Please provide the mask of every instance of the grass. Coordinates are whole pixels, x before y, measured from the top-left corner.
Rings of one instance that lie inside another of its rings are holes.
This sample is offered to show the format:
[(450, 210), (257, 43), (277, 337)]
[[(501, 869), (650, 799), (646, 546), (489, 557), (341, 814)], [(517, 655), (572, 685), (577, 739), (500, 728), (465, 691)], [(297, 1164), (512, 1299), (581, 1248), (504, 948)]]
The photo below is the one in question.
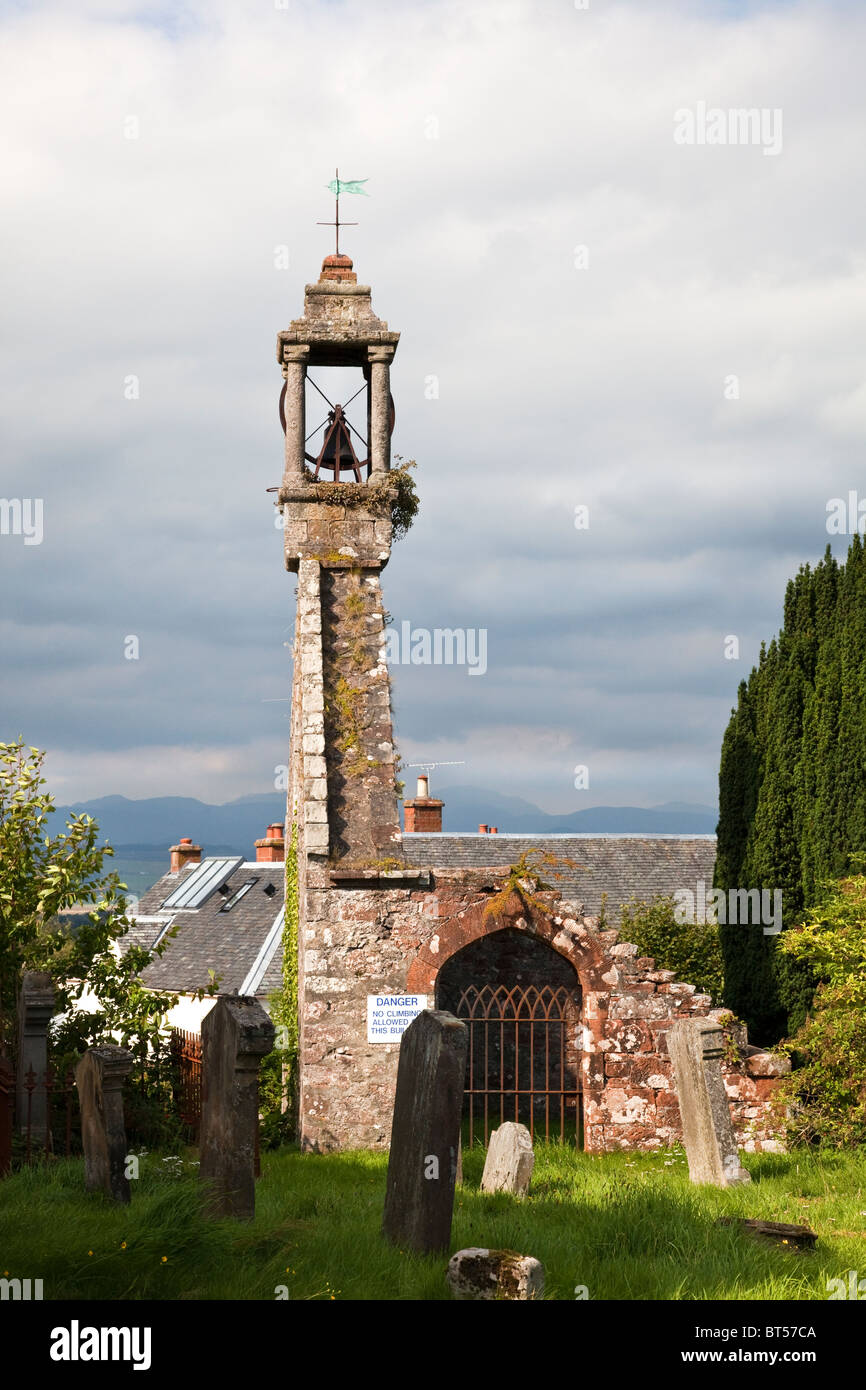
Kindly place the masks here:
[[(532, 1194), (527, 1200), (478, 1192), (484, 1153), (479, 1147), (464, 1155), (465, 1185), (456, 1194), (451, 1250), (474, 1245), (511, 1248), (540, 1258), (546, 1269), (546, 1298), (574, 1300), (576, 1285), (585, 1285), (590, 1299), (685, 1300), (721, 1299), (826, 1300), (828, 1280), (866, 1266), (866, 1157), (861, 1153), (747, 1155), (752, 1185), (724, 1190), (691, 1186), (681, 1151), (592, 1157), (558, 1144), (538, 1146)], [(83, 1160), (69, 1159), (18, 1171), (0, 1184), (0, 1276), (43, 1279), (45, 1299), (274, 1299), (277, 1286), (286, 1285), (291, 1300), (444, 1300), (446, 1255), (420, 1257), (391, 1248), (379, 1236), (388, 1156), (366, 1152), (310, 1156), (283, 1149), (264, 1155), (253, 1223), (212, 1222), (203, 1217), (195, 1165), (147, 1155), (128, 1208), (115, 1208), (103, 1196), (83, 1193)], [(809, 1224), (820, 1236), (815, 1253), (799, 1253), (760, 1242), (736, 1227), (717, 1225), (721, 1215), (739, 1215)]]

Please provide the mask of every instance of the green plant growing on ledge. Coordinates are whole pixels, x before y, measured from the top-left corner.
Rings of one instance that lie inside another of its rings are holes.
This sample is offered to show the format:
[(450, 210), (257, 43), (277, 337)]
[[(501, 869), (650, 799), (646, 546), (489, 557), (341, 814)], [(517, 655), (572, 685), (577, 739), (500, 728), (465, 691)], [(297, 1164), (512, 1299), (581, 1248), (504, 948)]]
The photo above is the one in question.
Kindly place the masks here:
[(395, 486), (390, 511), (394, 541), (403, 538), (411, 527), (417, 515), (420, 504), (415, 483), (409, 471), (416, 467), (415, 459), (403, 463), (399, 456), (394, 456), (398, 461), (398, 466), (391, 470), (390, 478)]
[(550, 905), (536, 895), (542, 892), (551, 892), (554, 886), (544, 880), (540, 871), (541, 867), (554, 869), (553, 877), (560, 877), (556, 870), (564, 867), (577, 868), (582, 867), (570, 858), (536, 848), (524, 852), (515, 863), (510, 866), (502, 887), (485, 905), (484, 919), (501, 914), (512, 894), (516, 894), (530, 917), (535, 913), (548, 914)]
[(866, 1030), (862, 1027), (866, 1002), (866, 876), (861, 872), (861, 856), (853, 856), (859, 872), (840, 881), (824, 884), (824, 899), (807, 913), (804, 924), (787, 929), (778, 939), (781, 952), (811, 967), (820, 981), (805, 1025), (781, 1047), (798, 1066), (782, 1080), (777, 1094), (779, 1107), (787, 1107), (787, 1128), (790, 1141), (834, 1148), (866, 1144)]
[[(365, 483), (327, 482), (316, 480), (309, 470), (305, 470), (305, 479), (311, 489), (315, 489), (315, 499), (325, 505), (348, 507), (364, 507), (376, 513), (390, 516), (395, 541), (405, 536), (415, 520), (420, 504), (415, 483), (410, 471), (416, 467), (415, 460), (402, 461), (400, 455), (395, 455), (396, 466), (387, 473)], [(316, 558), (336, 564), (348, 559), (337, 552), (331, 552)]]

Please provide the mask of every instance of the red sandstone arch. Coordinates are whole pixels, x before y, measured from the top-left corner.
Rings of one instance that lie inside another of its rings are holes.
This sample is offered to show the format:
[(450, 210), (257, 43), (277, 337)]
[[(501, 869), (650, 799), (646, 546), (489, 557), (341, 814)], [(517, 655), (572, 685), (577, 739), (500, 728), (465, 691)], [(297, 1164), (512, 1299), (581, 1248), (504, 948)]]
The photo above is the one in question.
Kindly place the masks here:
[(598, 935), (580, 919), (556, 913), (556, 904), (551, 902), (550, 915), (539, 912), (529, 912), (517, 893), (513, 891), (502, 909), (495, 913), (487, 912), (488, 901), (482, 900), (450, 917), (442, 919), (435, 933), (420, 947), (407, 972), (406, 992), (433, 994), (439, 971), (448, 959), (474, 941), (508, 927), (525, 932), (550, 946), (575, 968), (583, 993), (608, 988), (603, 976), (612, 964)]

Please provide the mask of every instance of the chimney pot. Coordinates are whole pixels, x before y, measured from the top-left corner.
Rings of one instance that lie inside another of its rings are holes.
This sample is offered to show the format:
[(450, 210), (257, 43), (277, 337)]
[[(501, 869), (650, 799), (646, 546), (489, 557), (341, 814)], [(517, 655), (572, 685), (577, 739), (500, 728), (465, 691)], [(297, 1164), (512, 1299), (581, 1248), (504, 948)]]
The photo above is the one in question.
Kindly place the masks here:
[(493, 834), (498, 834), (498, 827), (491, 826), (488, 833)]
[(170, 872), (177, 872), (187, 864), (192, 863), (197, 864), (201, 862), (202, 846), (193, 844), (190, 837), (181, 837), (178, 843), (170, 848)]
[[(404, 833), (442, 833), (442, 812), (444, 804), (442, 800), (430, 797), (428, 793), (428, 777), (418, 776), (418, 793), (416, 798), (404, 802)], [(425, 788), (422, 793), (422, 782)]]
[(427, 775), (419, 775), (417, 781), (416, 798), (429, 798), (429, 780)]
[(282, 863), (285, 859), (285, 847), (284, 826), (279, 823), (272, 823), (267, 828), (265, 837), (255, 841), (256, 857), (256, 863)]
[(487, 824), (479, 824), (478, 829), (478, 834), (484, 834), (488, 833), (488, 828)]

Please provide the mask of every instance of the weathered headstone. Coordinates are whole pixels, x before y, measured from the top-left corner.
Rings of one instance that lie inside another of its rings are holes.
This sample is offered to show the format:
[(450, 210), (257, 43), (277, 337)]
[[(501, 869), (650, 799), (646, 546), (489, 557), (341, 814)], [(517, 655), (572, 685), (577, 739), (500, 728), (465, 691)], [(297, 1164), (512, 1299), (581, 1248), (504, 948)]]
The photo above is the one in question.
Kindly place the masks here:
[(730, 1108), (721, 1071), (721, 1061), (724, 1050), (724, 1036), (721, 1027), (710, 1020), (689, 1018), (676, 1021), (668, 1034), (668, 1048), (675, 1076), (690, 1178), (693, 1183), (706, 1183), (725, 1187), (750, 1181), (750, 1174), (741, 1167), (731, 1119)]
[(456, 1253), (449, 1262), (446, 1278), (454, 1299), (463, 1301), (486, 1300), (530, 1301), (542, 1298), (544, 1290), (544, 1267), (537, 1259), (507, 1250), (490, 1250), (482, 1248), (467, 1248)]
[(54, 984), (50, 976), (44, 972), (23, 972), (19, 1009), (19, 1032), (17, 1092), (17, 1125), (22, 1132), (29, 1129), (31, 1144), (45, 1146), (48, 1138), (49, 1108), (47, 1084), (48, 1050), (48, 1031), (55, 1004)]
[(401, 1039), (382, 1232), (389, 1240), (403, 1248), (423, 1253), (448, 1249), (450, 1237), (459, 1145), (468, 1032), (465, 1025), (448, 1012), (428, 1010), (418, 1015), (404, 1032)]
[(262, 1057), (272, 1050), (276, 1031), (270, 1018), (255, 998), (239, 996), (221, 996), (202, 1022), (202, 1099), (200, 1141), (200, 1177), (212, 1184), (210, 1215), (251, 1221), (255, 1207), (255, 1156), (258, 1127), (258, 1072)]
[(534, 1165), (534, 1154), (530, 1132), (525, 1125), (508, 1121), (491, 1133), (481, 1183), (481, 1191), (493, 1193), (501, 1191), (523, 1196), (528, 1193)]
[(123, 1083), (133, 1064), (133, 1055), (121, 1046), (107, 1045), (88, 1049), (77, 1064), (75, 1076), (79, 1096), (85, 1165), (85, 1186), (88, 1191), (103, 1191), (117, 1202), (128, 1203), (130, 1199), (129, 1179), (126, 1175), (126, 1140), (122, 1091)]
[(720, 1225), (738, 1225), (747, 1232), (760, 1238), (800, 1251), (815, 1249), (817, 1234), (805, 1225), (777, 1222), (751, 1218), (722, 1217), (717, 1220)]

